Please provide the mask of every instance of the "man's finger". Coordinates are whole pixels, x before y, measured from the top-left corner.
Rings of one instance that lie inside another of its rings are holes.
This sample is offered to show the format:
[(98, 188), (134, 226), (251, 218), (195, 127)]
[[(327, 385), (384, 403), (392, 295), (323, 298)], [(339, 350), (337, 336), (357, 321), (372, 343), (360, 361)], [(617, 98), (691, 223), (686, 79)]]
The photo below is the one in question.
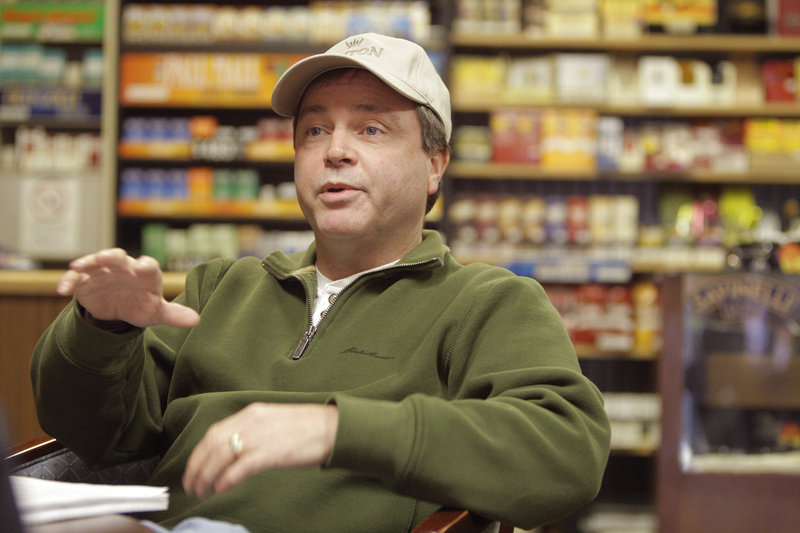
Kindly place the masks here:
[(190, 328), (196, 326), (200, 319), (199, 315), (195, 310), (177, 303), (169, 302), (165, 302), (159, 323), (170, 326), (185, 328)]
[(61, 276), (57, 283), (56, 288), (57, 293), (62, 296), (68, 296), (72, 294), (81, 281), (81, 274), (72, 270), (69, 270)]
[(120, 248), (112, 248), (110, 249), (106, 249), (96, 253), (94, 259), (97, 265), (110, 268), (110, 269), (129, 268), (133, 266), (134, 260), (128, 255), (126, 251)]
[(223, 435), (228, 431), (223, 429), (218, 425), (214, 425), (209, 430), (190, 455), (182, 481), (184, 489), (188, 494), (194, 494), (200, 498), (204, 498), (224, 470), (237, 459)]

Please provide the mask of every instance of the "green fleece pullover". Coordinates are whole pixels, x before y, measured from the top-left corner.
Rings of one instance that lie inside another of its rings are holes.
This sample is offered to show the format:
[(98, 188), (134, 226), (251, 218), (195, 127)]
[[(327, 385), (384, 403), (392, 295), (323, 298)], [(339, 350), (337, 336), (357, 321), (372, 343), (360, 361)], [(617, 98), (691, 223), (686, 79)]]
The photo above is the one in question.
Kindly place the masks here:
[[(592, 500), (599, 489), (609, 449), (609, 429), (600, 393), (582, 374), (562, 321), (538, 283), (493, 266), (457, 264), (436, 232), (425, 231), (423, 242), (395, 265), (362, 276), (343, 290), (305, 347), (316, 286), (313, 245), (306, 252), (290, 255), (275, 253), (264, 259), (214, 260), (191, 271), (178, 301), (199, 311), (200, 323), (190, 330), (160, 326), (114, 334), (95, 328), (83, 319), (78, 304), (71, 303), (43, 336), (35, 350), (31, 371), (41, 426), (92, 465), (106, 465), (158, 454), (163, 456), (150, 482), (170, 486), (170, 510), (154, 518), (169, 526), (196, 515), (243, 524), (253, 532), (406, 532), (441, 505), (456, 506), (526, 528), (556, 520)], [(334, 450), (323, 467), (262, 471), (227, 492), (200, 501), (184, 493), (180, 481), (189, 454), (211, 424), (254, 402), (335, 402), (340, 414)]]

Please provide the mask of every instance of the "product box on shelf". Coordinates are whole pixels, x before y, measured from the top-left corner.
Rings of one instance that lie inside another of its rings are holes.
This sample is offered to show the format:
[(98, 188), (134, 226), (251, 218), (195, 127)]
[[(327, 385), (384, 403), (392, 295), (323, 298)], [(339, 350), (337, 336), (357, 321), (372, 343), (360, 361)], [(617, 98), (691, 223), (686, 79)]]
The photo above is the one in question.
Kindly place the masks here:
[(507, 62), (505, 58), (497, 56), (493, 57), (479, 56), (457, 55), (450, 60), (450, 73), (449, 82), (453, 100), (470, 102), (474, 101), (483, 102), (487, 99), (497, 99), (503, 92), (506, 86)]
[(544, 22), (545, 32), (548, 37), (571, 38), (596, 38), (600, 32), (599, 16), (596, 0), (546, 0), (547, 9), (544, 15)]
[(764, 88), (764, 97), (766, 102), (795, 102), (798, 96), (797, 85), (797, 80), (795, 76), (795, 61), (791, 59), (766, 59), (762, 65), (762, 77)]
[(241, 160), (256, 161), (291, 161), (293, 157), (292, 123), (291, 119), (270, 117), (260, 119), (256, 125), (220, 125), (216, 116), (198, 115), (186, 118), (146, 117), (128, 117), (123, 121), (121, 137), (118, 150), (120, 157), (134, 159), (162, 159), (184, 161), (237, 161)]
[(750, 155), (751, 172), (791, 170), (796, 169), (800, 166), (800, 120), (794, 119), (766, 118), (752, 118), (744, 120), (744, 141)]
[(644, 11), (643, 16), (644, 24), (653, 29), (659, 29), (672, 32), (681, 33), (695, 32), (698, 28), (714, 26), (718, 21), (717, 0), (696, 0), (692, 1), (678, 0), (644, 0)]
[(605, 37), (612, 38), (638, 38), (642, 32), (644, 10), (642, 0), (601, 0), (600, 11), (602, 32)]
[(800, 0), (777, 0), (778, 7), (777, 24), (777, 32), (782, 35), (795, 36), (800, 35)]
[(624, 122), (620, 117), (608, 116), (599, 116), (597, 122), (597, 168), (601, 171), (614, 171), (620, 169), (624, 151), (624, 131), (625, 127)]
[(503, 98), (507, 103), (545, 103), (553, 101), (555, 93), (553, 70), (553, 59), (551, 55), (512, 58), (508, 61)]
[(42, 41), (62, 41), (89, 42), (103, 40), (105, 6), (103, 0), (93, 1), (74, 1), (66, 2), (44, 1), (8, 2), (0, 3), (0, 36), (4, 39), (26, 39)]
[(638, 75), (638, 67), (636, 58), (627, 56), (615, 56), (609, 72), (607, 82), (608, 103), (613, 105), (622, 106), (629, 106), (638, 104), (639, 100)]
[(521, 0), (496, 0), (492, 2), (488, 2), (481, 0), (456, 0), (455, 5), (455, 14), (452, 25), (454, 31), (466, 33), (516, 33), (521, 31)]
[(775, 0), (718, 0), (718, 6), (719, 20), (714, 29), (717, 33), (740, 34), (766, 34), (775, 31), (770, 20), (775, 16), (776, 4)]
[(541, 165), (543, 169), (551, 170), (596, 171), (597, 112), (591, 109), (543, 109), (542, 114)]
[(558, 100), (562, 102), (600, 103), (606, 102), (607, 96), (606, 85), (611, 63), (610, 57), (606, 54), (596, 53), (559, 53), (554, 55), (555, 75), (555, 91)]
[(453, 133), (453, 155), (456, 160), (461, 161), (466, 161), (485, 162), (491, 160), (493, 151), (492, 146), (492, 135), (489, 128), (485, 126), (470, 126), (466, 125), (456, 127)]
[(371, 31), (410, 39), (419, 42), (427, 42), (431, 36), (430, 5), (422, 1), (409, 2), (377, 3), (369, 1), (329, 2), (311, 2), (307, 5), (288, 6), (262, 5), (217, 5), (202, 3), (180, 3), (164, 4), (132, 3), (124, 6), (122, 14), (122, 33), (124, 41), (130, 43), (176, 43), (199, 44), (222, 43), (280, 43), (284, 42), (313, 43), (334, 43), (349, 35)]
[(148, 53), (128, 52), (120, 57), (120, 80), (119, 97), (121, 105), (140, 106), (189, 106), (204, 107), (215, 106), (267, 108), (270, 104), (272, 90), (280, 75), (291, 65), (306, 56), (302, 54), (258, 53)]
[(540, 153), (541, 137), (540, 111), (535, 109), (511, 108), (500, 108), (492, 111), (489, 118), (492, 144), (492, 160), (496, 162), (511, 163), (522, 163), (539, 164), (541, 157)]

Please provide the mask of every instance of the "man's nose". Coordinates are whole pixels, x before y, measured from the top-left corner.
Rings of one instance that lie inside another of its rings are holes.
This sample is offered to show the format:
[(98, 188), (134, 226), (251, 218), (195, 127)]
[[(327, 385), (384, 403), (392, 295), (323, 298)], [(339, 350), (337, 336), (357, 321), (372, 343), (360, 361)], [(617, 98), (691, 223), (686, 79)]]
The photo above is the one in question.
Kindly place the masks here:
[(326, 161), (329, 166), (337, 167), (355, 163), (355, 158), (349, 136), (345, 131), (335, 129), (330, 138), (326, 155)]

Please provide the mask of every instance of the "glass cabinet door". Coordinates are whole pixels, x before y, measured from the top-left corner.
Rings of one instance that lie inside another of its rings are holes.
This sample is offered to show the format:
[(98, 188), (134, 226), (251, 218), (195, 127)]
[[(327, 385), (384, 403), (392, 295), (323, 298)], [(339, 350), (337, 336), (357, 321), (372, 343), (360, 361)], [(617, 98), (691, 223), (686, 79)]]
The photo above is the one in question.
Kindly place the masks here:
[(765, 473), (800, 473), (800, 276), (749, 274), (687, 275), (683, 285), (683, 361), (682, 426), (679, 446), (680, 464), (684, 472)]

